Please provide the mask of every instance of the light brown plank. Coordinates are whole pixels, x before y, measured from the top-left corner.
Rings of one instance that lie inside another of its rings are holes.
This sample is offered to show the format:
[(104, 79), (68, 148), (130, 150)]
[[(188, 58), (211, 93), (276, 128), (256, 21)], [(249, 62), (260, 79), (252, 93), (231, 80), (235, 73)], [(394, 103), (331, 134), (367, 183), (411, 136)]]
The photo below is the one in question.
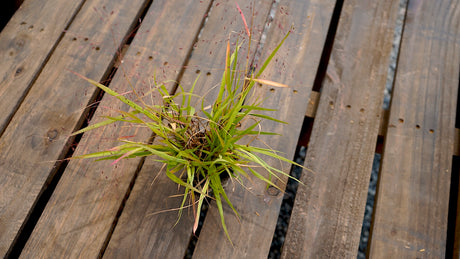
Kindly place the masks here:
[(305, 185), (299, 186), (282, 254), (282, 258), (356, 258), (369, 181), (379, 126), (382, 103), (387, 71), (399, 1), (361, 0), (345, 0), (343, 6), (327, 71), (308, 149), (305, 164), (312, 172), (304, 170), (301, 179)]
[(20, 7), (2, 31), (0, 35), (0, 112), (0, 135), (4, 130), (31, 86), (35, 78), (46, 62), (47, 57), (51, 54), (60, 37), (69, 23), (71, 19), (78, 10), (83, 1), (79, 0), (70, 2), (55, 0), (37, 1), (39, 0), (26, 0)]
[(385, 145), (376, 202), (375, 216), (369, 255), (373, 258), (438, 258), (445, 257), (449, 194), (454, 140), (457, 94), (459, 82), (460, 44), (460, 2), (445, 0), (443, 1), (409, 1), (400, 54), (391, 108), (387, 137)]
[[(81, 116), (84, 108), (92, 97), (94, 89), (89, 89), (68, 70), (77, 71), (91, 78), (100, 80), (111, 63), (123, 36), (129, 31), (132, 23), (136, 19), (144, 1), (138, 0), (123, 3), (111, 1), (94, 1), (88, 2), (79, 13), (66, 34), (47, 63), (28, 95), (0, 139), (0, 256), (5, 255), (18, 234), (38, 196), (46, 187), (48, 181), (56, 171), (57, 161), (67, 152), (69, 141), (69, 135), (77, 125), (81, 124)], [(114, 27), (116, 22), (119, 34), (112, 35), (110, 29)], [(91, 47), (90, 43), (96, 44)], [(110, 14), (113, 9), (114, 13)]]
[[(289, 88), (274, 88), (267, 86), (258, 86), (254, 93), (257, 97), (266, 98), (263, 107), (279, 109), (268, 114), (276, 118), (288, 122), (288, 125), (273, 123), (265, 121), (261, 124), (264, 131), (270, 131), (282, 134), (282, 136), (260, 137), (261, 142), (255, 144), (266, 147), (262, 142), (266, 143), (274, 149), (282, 152), (287, 158), (293, 158), (303, 119), (308, 105), (308, 101), (333, 11), (335, 1), (280, 1), (275, 18), (267, 35), (267, 42), (263, 50), (261, 63), (281, 40), (292, 24), (295, 28), (263, 76), (265, 78), (289, 85)], [(242, 218), (239, 223), (230, 209), (224, 210), (227, 227), (234, 246), (227, 240), (220, 223), (220, 217), (215, 206), (210, 207), (193, 258), (267, 258), (278, 216), (283, 194), (273, 188), (266, 189), (266, 185), (260, 181), (254, 180), (254, 186), (249, 181), (245, 182), (247, 189), (237, 185), (229, 185), (227, 189), (229, 196)], [(268, 163), (289, 173), (290, 166), (273, 159), (266, 159)], [(266, 175), (262, 169), (258, 172)], [(278, 182), (281, 187), (285, 184)]]
[(316, 91), (312, 91), (308, 102), (307, 110), (305, 114), (306, 117), (314, 118), (317, 110), (320, 97), (320, 93)]
[[(100, 253), (111, 231), (119, 209), (139, 165), (139, 158), (120, 162), (114, 167), (108, 162), (96, 162), (88, 160), (71, 161), (68, 166), (22, 254), (23, 257), (34, 258), (44, 256), (56, 258), (70, 257), (96, 258)], [(176, 79), (189, 53), (189, 49), (193, 44), (209, 5), (209, 1), (191, 2), (158, 0), (152, 3), (135, 38), (123, 59), (123, 62), (109, 87), (121, 93), (130, 91), (132, 86), (141, 95), (147, 93), (153, 85), (155, 76), (157, 80)], [(116, 144), (116, 137), (136, 135), (129, 140), (147, 141), (151, 135), (150, 131), (127, 127), (122, 124), (86, 133), (74, 155), (78, 155), (110, 148)], [(111, 96), (105, 95), (95, 115), (96, 121), (103, 120), (99, 116), (115, 115), (117, 110), (128, 110), (130, 109)], [(155, 196), (150, 197), (144, 196), (144, 203), (139, 206), (146, 206)], [(123, 256), (123, 252), (114, 251), (109, 249), (108, 253), (114, 256)], [(150, 104), (152, 99), (148, 96), (142, 100)], [(134, 244), (129, 244), (130, 248), (140, 252)], [(137, 98), (132, 94), (126, 95), (132, 99)], [(189, 235), (177, 237), (188, 239)], [(145, 238), (146, 246), (150, 239)], [(136, 243), (142, 240), (131, 239)], [(153, 100), (159, 101), (154, 95)], [(87, 84), (81, 80), (80, 84)]]
[[(138, 177), (109, 244), (104, 257), (109, 258), (179, 258), (184, 256), (192, 232), (193, 216), (191, 211), (184, 211), (184, 215), (178, 225), (173, 228), (177, 218), (177, 210), (159, 213), (164, 210), (178, 208), (182, 201), (180, 197), (173, 198), (169, 196), (183, 193), (161, 170), (162, 164), (155, 162), (151, 159), (147, 159)], [(202, 73), (195, 89), (195, 93), (201, 96), (206, 94), (206, 100), (211, 103), (216, 95), (214, 86), (220, 83), (225, 61), (226, 44), (230, 32), (233, 43), (237, 35), (241, 40), (244, 36), (244, 27), (234, 1), (217, 1), (213, 3), (213, 7), (207, 22), (195, 47), (181, 82), (185, 89), (189, 89), (192, 83), (197, 76), (197, 69)], [(258, 42), (271, 5), (271, 1), (260, 1), (256, 3), (255, 9), (257, 14), (254, 18), (253, 23), (255, 29), (253, 38), (254, 42)], [(243, 0), (237, 1), (245, 14), (251, 14), (250, 5)], [(248, 53), (243, 49), (241, 59)], [(254, 49), (250, 54), (250, 60), (254, 55)], [(155, 182), (152, 180), (161, 172)]]

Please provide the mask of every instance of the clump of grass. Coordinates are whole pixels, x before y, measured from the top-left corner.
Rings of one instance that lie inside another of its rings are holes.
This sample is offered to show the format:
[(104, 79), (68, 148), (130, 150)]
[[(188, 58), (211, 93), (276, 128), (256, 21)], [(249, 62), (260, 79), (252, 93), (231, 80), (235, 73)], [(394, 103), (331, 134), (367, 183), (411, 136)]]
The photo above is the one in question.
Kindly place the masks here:
[[(74, 158), (98, 158), (102, 160), (112, 159), (115, 163), (122, 159), (155, 155), (157, 160), (165, 164), (165, 173), (172, 181), (185, 188), (182, 203), (179, 209), (179, 219), (187, 201), (193, 205), (195, 220), (193, 231), (198, 227), (198, 220), (204, 200), (208, 198), (215, 200), (221, 219), (222, 226), (229, 240), (230, 240), (224, 217), (223, 202), (227, 203), (238, 218), (239, 216), (222, 185), (222, 179), (226, 177), (243, 184), (243, 178), (255, 177), (269, 185), (283, 190), (274, 183), (273, 178), (280, 179), (290, 176), (265, 162), (260, 156), (267, 156), (294, 164), (296, 163), (283, 157), (272, 149), (250, 146), (251, 142), (260, 135), (276, 135), (276, 133), (261, 131), (259, 126), (262, 119), (269, 120), (279, 123), (283, 122), (269, 116), (257, 113), (261, 111), (274, 111), (262, 107), (262, 102), (254, 96), (249, 96), (256, 82), (281, 87), (285, 85), (262, 79), (260, 76), (290, 33), (288, 33), (263, 64), (257, 73), (247, 74), (247, 69), (243, 72), (237, 71), (239, 45), (231, 53), (229, 41), (227, 45), (226, 62), (217, 98), (210, 107), (205, 107), (202, 101), (200, 111), (191, 104), (194, 88), (198, 79), (193, 84), (190, 91), (186, 93), (180, 84), (176, 94), (171, 96), (163, 83), (156, 86), (156, 90), (162, 95), (163, 103), (159, 105), (147, 105), (141, 100), (136, 102), (93, 80), (80, 76), (106, 93), (115, 97), (132, 108), (130, 112), (120, 111), (119, 117), (108, 117), (105, 121), (89, 126), (74, 133), (79, 134), (120, 121), (149, 128), (155, 135), (155, 144), (120, 140), (122, 144), (108, 150), (84, 155)], [(268, 174), (260, 174), (255, 168), (264, 169)], [(249, 142), (243, 142), (248, 136)]]

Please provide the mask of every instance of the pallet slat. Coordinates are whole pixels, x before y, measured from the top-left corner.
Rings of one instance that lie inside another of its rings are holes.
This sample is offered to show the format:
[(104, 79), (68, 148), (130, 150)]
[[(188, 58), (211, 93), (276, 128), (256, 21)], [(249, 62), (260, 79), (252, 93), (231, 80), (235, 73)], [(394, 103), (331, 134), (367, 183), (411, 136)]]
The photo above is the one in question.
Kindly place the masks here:
[[(130, 26), (136, 17), (144, 2), (137, 0), (130, 3), (121, 4), (117, 1), (94, 1), (85, 5), (76, 17), (68, 31), (54, 51), (37, 80), (0, 139), (0, 253), (2, 257), (10, 248), (38, 197), (47, 186), (48, 182), (56, 172), (59, 161), (69, 148), (69, 135), (82, 120), (83, 109), (93, 97), (94, 91), (83, 88), (81, 82), (67, 70), (77, 71), (87, 76), (98, 80), (102, 78), (111, 62), (124, 35), (130, 30)], [(102, 11), (104, 6), (109, 10), (131, 9), (123, 16), (115, 15), (104, 17), (97, 17), (96, 11)], [(120, 35), (110, 35), (109, 28), (117, 21)], [(90, 42), (97, 42), (95, 46), (91, 48)], [(104, 24), (99, 20), (104, 18)]]
[[(262, 52), (261, 63), (281, 40), (292, 24), (294, 29), (262, 77), (289, 85), (289, 88), (274, 88), (265, 85), (255, 88), (255, 96), (264, 100), (263, 106), (269, 108), (278, 110), (267, 114), (290, 124), (281, 124), (265, 121), (261, 123), (262, 130), (280, 133), (283, 136), (259, 136), (260, 142), (253, 143), (265, 148), (264, 143), (277, 150), (290, 159), (293, 159), (304, 116), (313, 84), (334, 8), (335, 1), (316, 1), (280, 1), (275, 18), (267, 35), (267, 42)], [(209, 210), (194, 253), (194, 258), (267, 258), (276, 225), (283, 196), (283, 193), (273, 188), (266, 189), (266, 184), (255, 179), (253, 184), (246, 181), (246, 189), (237, 184), (227, 186), (229, 198), (240, 214), (242, 218), (240, 223), (231, 210), (224, 210), (227, 227), (234, 246), (228, 241), (220, 225), (220, 217), (214, 204)], [(289, 173), (290, 166), (274, 159), (266, 159), (268, 164)], [(260, 174), (267, 175), (263, 170), (258, 170)], [(285, 184), (278, 182), (282, 189)]]
[(356, 258), (370, 175), (379, 126), (382, 103), (394, 27), (398, 10), (399, 1), (374, 1), (345, 0), (343, 6), (325, 80), (323, 86), (305, 163), (313, 172), (304, 171), (301, 179), (306, 185), (299, 185), (283, 250), (282, 258)]
[[(118, 212), (138, 167), (140, 159), (121, 160), (115, 167), (109, 162), (96, 162), (89, 160), (76, 160), (69, 163), (47, 206), (22, 254), (26, 257), (33, 258), (43, 255), (56, 258), (69, 257), (95, 258), (101, 255), (103, 249), (107, 242)], [(140, 95), (145, 94), (154, 86), (154, 78), (160, 82), (177, 77), (189, 53), (209, 6), (209, 1), (183, 3), (183, 1), (153, 1), (139, 30), (124, 57), (121, 65), (109, 86), (122, 94), (129, 92), (132, 86)], [(134, 136), (128, 140), (147, 141), (151, 134), (150, 130), (127, 127), (123, 124), (120, 124), (85, 133), (74, 155), (107, 149), (116, 144), (116, 138), (123, 136)], [(118, 110), (128, 111), (130, 107), (105, 94), (95, 115), (95, 122), (103, 120), (102, 116), (114, 116)], [(122, 252), (109, 249), (108, 254), (124, 257)], [(152, 95), (154, 102), (158, 103), (159, 95)], [(128, 98), (135, 99), (134, 94), (127, 94)], [(150, 95), (144, 101), (151, 104)], [(137, 245), (130, 246), (136, 251)], [(82, 81), (78, 82), (83, 85), (88, 83)], [(127, 12), (121, 7), (120, 12)], [(93, 89), (93, 86), (84, 86)], [(148, 242), (152, 239), (144, 239)]]
[(0, 34), (0, 81), (0, 123), (0, 135), (5, 129), (9, 121), (27, 93), (35, 78), (40, 72), (48, 57), (52, 53), (55, 46), (74, 15), (79, 9), (83, 1), (80, 0), (68, 2), (57, 0), (49, 0), (43, 1), (31, 0), (27, 0), (20, 7)]
[(447, 220), (455, 126), (455, 120), (460, 63), (460, 5), (458, 1), (409, 1), (393, 95), (387, 135), (378, 187), (370, 251), (371, 258), (389, 257), (398, 258), (444, 257), (446, 249)]
[[(132, 257), (150, 258), (154, 257), (163, 258), (176, 258), (181, 257), (185, 254), (192, 230), (194, 216), (191, 210), (184, 210), (180, 223), (173, 228), (177, 220), (177, 210), (160, 212), (169, 209), (177, 209), (182, 201), (181, 197), (169, 197), (183, 193), (183, 189), (178, 190), (177, 185), (168, 178), (161, 169), (163, 165), (151, 159), (147, 159), (141, 170), (112, 237), (104, 257), (109, 258), (117, 257), (121, 258)], [(232, 44), (239, 36), (241, 41), (245, 32), (244, 26), (234, 1), (218, 1), (213, 3), (213, 7), (199, 39), (194, 48), (191, 58), (188, 63), (181, 81), (182, 86), (187, 90), (197, 76), (197, 70), (201, 74), (194, 91), (199, 97), (205, 95), (206, 102), (210, 104), (217, 95), (215, 85), (220, 82), (225, 62), (226, 43), (230, 34)], [(247, 1), (239, 0), (238, 3), (248, 20), (253, 8), (257, 13), (253, 21), (253, 41), (258, 42), (272, 3), (272, 1), (258, 1), (255, 6), (248, 5)], [(239, 57), (245, 60), (247, 52), (244, 44)], [(248, 58), (253, 59), (255, 50), (253, 48)]]

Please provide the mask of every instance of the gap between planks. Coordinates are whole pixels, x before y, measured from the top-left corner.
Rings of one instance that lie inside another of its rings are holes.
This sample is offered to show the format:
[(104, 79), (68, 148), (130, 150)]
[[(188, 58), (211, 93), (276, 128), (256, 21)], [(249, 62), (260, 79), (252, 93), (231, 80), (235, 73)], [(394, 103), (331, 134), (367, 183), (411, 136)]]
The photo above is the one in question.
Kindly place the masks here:
[[(308, 105), (305, 116), (310, 118), (314, 118), (316, 113), (320, 97), (320, 92), (316, 91), (312, 91), (308, 103)], [(381, 137), (385, 137), (387, 131), (389, 120), (389, 110), (382, 109), (380, 117), (381, 119), (380, 120), (378, 136)], [(453, 150), (453, 155), (456, 156), (460, 156), (460, 130), (459, 128), (455, 128), (455, 135)]]

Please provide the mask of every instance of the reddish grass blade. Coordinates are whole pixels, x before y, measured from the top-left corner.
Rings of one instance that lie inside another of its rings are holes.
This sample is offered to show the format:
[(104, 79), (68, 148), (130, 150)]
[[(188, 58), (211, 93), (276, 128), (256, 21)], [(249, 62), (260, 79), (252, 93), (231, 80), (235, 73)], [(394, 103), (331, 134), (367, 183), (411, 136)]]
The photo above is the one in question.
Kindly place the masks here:
[(250, 31), (249, 29), (244, 15), (237, 2), (236, 4), (237, 8), (242, 18), (246, 31), (249, 37), (251, 36)]

